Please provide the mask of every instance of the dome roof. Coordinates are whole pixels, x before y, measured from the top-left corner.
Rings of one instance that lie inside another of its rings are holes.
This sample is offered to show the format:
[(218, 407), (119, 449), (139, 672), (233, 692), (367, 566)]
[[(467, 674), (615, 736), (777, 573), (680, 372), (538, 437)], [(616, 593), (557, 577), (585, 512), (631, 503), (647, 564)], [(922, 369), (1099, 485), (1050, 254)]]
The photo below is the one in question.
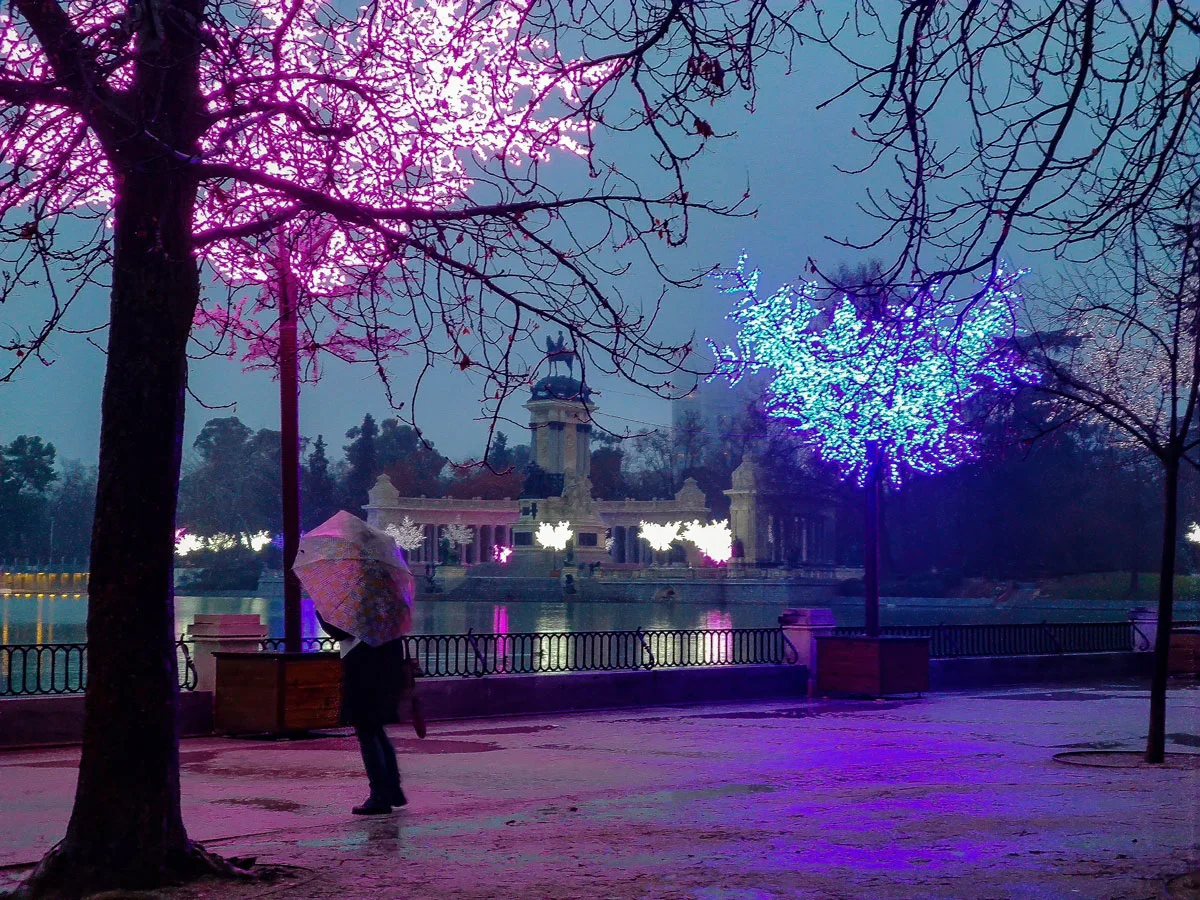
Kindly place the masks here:
[(535, 401), (542, 400), (570, 400), (587, 403), (592, 392), (585, 384), (571, 377), (562, 375), (552, 375), (541, 378), (533, 387), (531, 393), (531, 399)]

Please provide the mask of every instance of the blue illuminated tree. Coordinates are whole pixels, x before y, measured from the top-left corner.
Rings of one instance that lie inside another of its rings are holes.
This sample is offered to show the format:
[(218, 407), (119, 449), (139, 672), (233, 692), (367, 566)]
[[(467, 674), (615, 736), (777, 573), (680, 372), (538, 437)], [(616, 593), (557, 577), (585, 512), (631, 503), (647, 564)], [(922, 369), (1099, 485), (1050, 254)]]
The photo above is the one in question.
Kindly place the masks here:
[(906, 296), (877, 294), (868, 302), (847, 296), (825, 304), (817, 284), (785, 285), (765, 300), (758, 295), (759, 270), (747, 270), (745, 253), (734, 269), (711, 272), (724, 293), (741, 295), (728, 317), (739, 326), (734, 347), (709, 342), (718, 360), (712, 377), (734, 382), (763, 369), (774, 373), (763, 400), (765, 414), (783, 422), (807, 440), (821, 457), (866, 488), (867, 500), (865, 577), (867, 634), (878, 635), (879, 490), (884, 481), (899, 485), (907, 473), (937, 473), (977, 456), (979, 435), (971, 420), (972, 403), (986, 394), (1005, 394), (1037, 379), (1034, 370), (1023, 361), (1014, 341), (1015, 313), (1023, 299), (1014, 288), (1025, 271), (997, 271), (972, 301), (961, 305), (919, 289)]

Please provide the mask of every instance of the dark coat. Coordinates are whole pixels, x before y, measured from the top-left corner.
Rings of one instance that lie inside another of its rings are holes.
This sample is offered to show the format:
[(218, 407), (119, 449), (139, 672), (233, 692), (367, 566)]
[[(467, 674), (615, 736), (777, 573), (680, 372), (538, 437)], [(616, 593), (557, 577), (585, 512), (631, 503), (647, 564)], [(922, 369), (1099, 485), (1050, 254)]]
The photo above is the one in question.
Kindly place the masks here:
[[(345, 722), (356, 727), (369, 727), (399, 723), (399, 706), (411, 684), (406, 641), (399, 639), (377, 647), (360, 642), (342, 659), (343, 671), (342, 717)], [(324, 630), (336, 639), (343, 640), (351, 636), (320, 619)]]

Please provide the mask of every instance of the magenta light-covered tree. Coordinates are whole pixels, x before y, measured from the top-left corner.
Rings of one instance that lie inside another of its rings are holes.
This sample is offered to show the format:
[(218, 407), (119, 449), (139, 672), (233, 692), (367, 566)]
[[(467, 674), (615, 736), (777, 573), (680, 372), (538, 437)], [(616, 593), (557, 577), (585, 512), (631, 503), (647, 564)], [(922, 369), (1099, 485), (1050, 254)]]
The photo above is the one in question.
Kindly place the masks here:
[(729, 317), (738, 327), (736, 347), (711, 345), (718, 359), (712, 378), (724, 377), (733, 383), (756, 371), (772, 372), (763, 410), (807, 438), (818, 453), (866, 489), (867, 503), (865, 552), (866, 628), (869, 636), (879, 635), (879, 490), (885, 481), (899, 486), (906, 472), (936, 473), (975, 457), (978, 438), (968, 415), (973, 401), (985, 393), (1007, 393), (1036, 380), (1036, 372), (1022, 361), (1014, 342), (1016, 311), (1022, 300), (1015, 287), (1024, 272), (997, 271), (976, 298), (955, 314), (953, 302), (921, 295), (862, 303), (847, 297), (830, 304), (821, 303), (816, 284), (787, 285), (766, 299), (758, 297), (759, 270), (747, 270), (744, 253), (735, 269), (711, 272), (723, 292), (741, 295)]
[[(334, 144), (302, 127), (282, 128), (268, 119), (240, 133), (231, 145), (242, 163), (270, 157), (290, 181), (382, 208), (418, 203), (430, 208), (453, 204), (468, 195), (473, 182), (462, 147), (480, 155), (502, 154), (509, 165), (520, 167), (557, 149), (581, 155), (590, 126), (586, 117), (561, 119), (542, 110), (554, 96), (577, 101), (581, 79), (602, 80), (605, 69), (568, 71), (543, 39), (517, 40), (522, 8), (500, 3), (475, 19), (462, 19), (456, 4), (417, 5), (404, 0), (384, 9), (372, 7), (370, 17), (345, 33), (328, 35), (311, 14), (282, 43), (287, 69), (300, 71), (315, 47), (325, 47), (326, 68), (357, 86), (342, 112), (357, 124)], [(301, 651), (300, 584), (291, 569), (300, 537), (298, 372), (303, 361), (315, 379), (322, 351), (345, 361), (372, 361), (384, 374), (383, 357), (404, 350), (412, 330), (380, 320), (378, 298), (389, 296), (391, 253), (385, 236), (319, 212), (274, 222), (274, 215), (287, 200), (242, 182), (231, 191), (207, 192), (200, 206), (201, 229), (219, 236), (202, 251), (216, 274), (230, 286), (250, 288), (249, 295), (206, 306), (202, 295), (195, 324), (212, 329), (218, 349), (241, 357), (250, 368), (269, 365), (277, 370), (280, 390), (285, 649)], [(329, 92), (325, 84), (303, 81), (293, 84), (268, 83), (271, 102), (292, 104), (316, 121), (328, 115)], [(276, 30), (282, 13), (268, 10), (258, 30)], [(252, 26), (240, 35), (252, 45), (263, 41)], [(379, 34), (379, 41), (361, 41), (363, 32)], [(252, 226), (265, 221), (274, 225), (264, 231)], [(365, 102), (366, 91), (373, 87), (374, 103)], [(437, 110), (436, 117), (417, 114), (421, 110)]]
[[(255, 363), (288, 353), (292, 328), (275, 329), (282, 304), (295, 311), (297, 354), (322, 350), (374, 363), (386, 381), (385, 355), (415, 345), (428, 366), (442, 359), (476, 374), (484, 407), (497, 417), (502, 401), (536, 375), (518, 349), (542, 321), (566, 330), (584, 362), (654, 387), (666, 384), (689, 350), (655, 341), (647, 331), (655, 311), (626, 303), (611, 289), (608, 250), (679, 244), (695, 211), (729, 209), (692, 196), (684, 179), (686, 164), (713, 136), (714, 101), (738, 89), (753, 98), (755, 65), (766, 53), (790, 53), (792, 7), (751, 0), (612, 6), (587, 0), (574, 3), (367, 0), (365, 5), (263, 0), (13, 0), (0, 11), (0, 302), (21, 297), (31, 323), (0, 335), (6, 379), (31, 360), (46, 360), (55, 329), (107, 327), (97, 506), (91, 549), (85, 730), (75, 806), (64, 838), (26, 886), (29, 895), (152, 887), (213, 865), (189, 839), (180, 814), (172, 558), (190, 340), (197, 323)], [(612, 133), (644, 129), (653, 141), (655, 165), (641, 181), (598, 158), (596, 130)], [(576, 172), (552, 185), (541, 169), (552, 157), (577, 158)], [(97, 285), (111, 290), (107, 313), (93, 308)]]

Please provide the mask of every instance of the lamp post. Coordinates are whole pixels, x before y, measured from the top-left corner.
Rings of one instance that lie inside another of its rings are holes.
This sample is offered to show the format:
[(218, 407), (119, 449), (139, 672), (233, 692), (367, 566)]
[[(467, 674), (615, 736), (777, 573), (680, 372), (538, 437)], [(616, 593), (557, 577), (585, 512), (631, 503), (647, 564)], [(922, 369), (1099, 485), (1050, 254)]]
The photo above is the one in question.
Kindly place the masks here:
[(880, 586), (879, 581), (880, 553), (880, 522), (879, 507), (882, 467), (878, 442), (869, 440), (866, 444), (867, 466), (865, 484), (866, 497), (865, 522), (864, 584), (865, 602), (865, 632), (868, 637), (878, 637), (880, 628), (879, 613)]
[(300, 504), (299, 487), (300, 465), (300, 442), (298, 422), (298, 404), (299, 382), (297, 345), (297, 307), (294, 280), (290, 270), (290, 257), (285, 243), (279, 257), (279, 369), (281, 428), (281, 475), (283, 534), (284, 642), (286, 652), (301, 652), (300, 583), (292, 568), (295, 562), (300, 534)]

